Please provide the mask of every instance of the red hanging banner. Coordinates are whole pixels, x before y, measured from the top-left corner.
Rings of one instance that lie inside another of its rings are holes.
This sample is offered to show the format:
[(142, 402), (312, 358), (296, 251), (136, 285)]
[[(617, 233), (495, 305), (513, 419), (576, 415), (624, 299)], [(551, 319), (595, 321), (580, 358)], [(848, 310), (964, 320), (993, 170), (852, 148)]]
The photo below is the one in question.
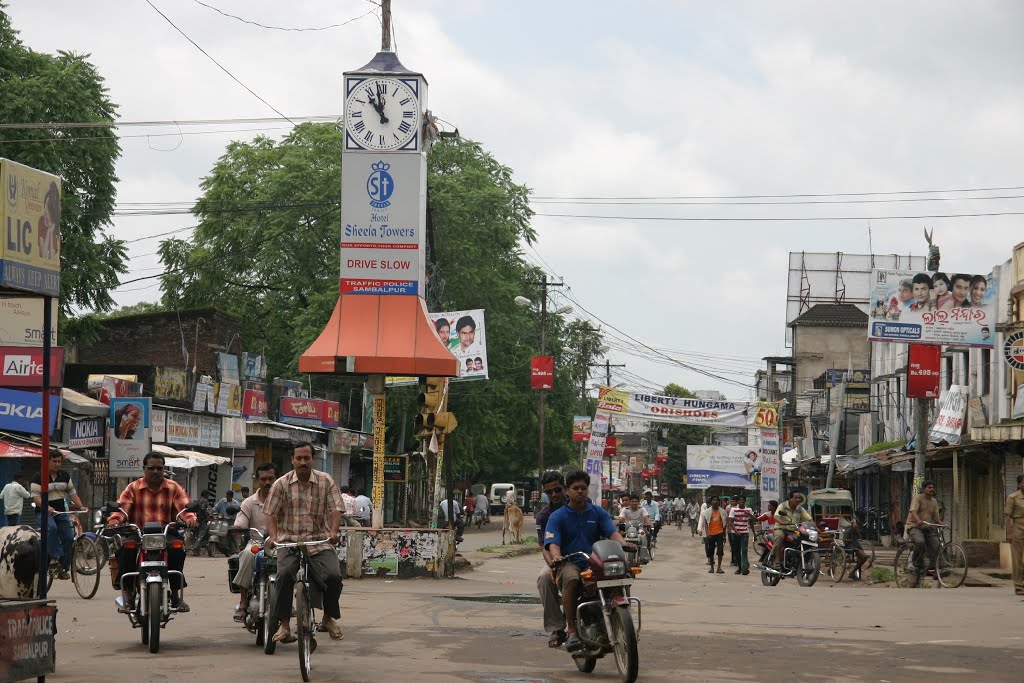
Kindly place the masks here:
[(531, 388), (538, 390), (549, 390), (553, 389), (554, 364), (554, 360), (553, 356), (534, 356), (531, 361)]
[(941, 347), (921, 344), (909, 344), (908, 367), (908, 379), (907, 396), (911, 398), (939, 398), (939, 375)]

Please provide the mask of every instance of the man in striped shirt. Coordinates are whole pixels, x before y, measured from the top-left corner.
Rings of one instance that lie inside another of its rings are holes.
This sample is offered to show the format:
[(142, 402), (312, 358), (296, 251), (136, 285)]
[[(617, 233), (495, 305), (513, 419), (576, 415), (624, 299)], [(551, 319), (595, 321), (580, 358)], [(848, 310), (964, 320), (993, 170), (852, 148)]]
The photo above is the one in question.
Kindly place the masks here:
[(745, 504), (745, 499), (742, 495), (737, 497), (735, 503), (730, 509), (728, 517), (728, 524), (729, 532), (733, 536), (738, 558), (738, 567), (734, 574), (749, 575), (749, 566), (748, 551), (750, 526), (752, 515), (751, 510)]
[[(41, 473), (35, 475), (30, 484), (40, 526), (44, 519), (48, 519), (48, 552), (51, 558), (60, 559), (61, 569), (57, 577), (62, 580), (70, 579), (71, 549), (76, 535), (70, 516), (56, 514), (75, 510), (82, 511), (86, 509), (79, 497), (73, 483), (69, 472), (61, 469), (63, 458), (59, 451), (50, 451), (47, 503), (45, 511), (42, 500)], [(71, 509), (66, 503), (69, 496), (75, 508)]]
[[(180, 513), (191, 503), (189, 496), (178, 483), (164, 477), (164, 456), (157, 452), (149, 452), (143, 459), (144, 476), (130, 483), (119, 497), (118, 502), (122, 511), (111, 513), (107, 522), (108, 528), (129, 523), (142, 529), (147, 522), (158, 522), (162, 527), (172, 523), (181, 513), (181, 520), (189, 527), (197, 526), (197, 516), (191, 512)], [(182, 572), (181, 576), (170, 573), (171, 593), (171, 606), (181, 612), (189, 611), (189, 605), (182, 599), (181, 590), (186, 584), (183, 580), (185, 557), (184, 549), (167, 546), (167, 565), (169, 570)], [(122, 546), (117, 554), (118, 570), (118, 583), (123, 574), (137, 571), (137, 549), (130, 550)], [(134, 603), (129, 599), (124, 602), (126, 607)]]

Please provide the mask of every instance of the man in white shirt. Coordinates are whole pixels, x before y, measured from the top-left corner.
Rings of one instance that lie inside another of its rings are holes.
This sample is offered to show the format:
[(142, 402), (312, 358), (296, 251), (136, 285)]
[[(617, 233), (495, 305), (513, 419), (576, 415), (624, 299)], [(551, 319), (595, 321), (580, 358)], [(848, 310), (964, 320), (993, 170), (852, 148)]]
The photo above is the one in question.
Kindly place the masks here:
[(662, 524), (662, 520), (660, 507), (652, 498), (652, 492), (648, 489), (644, 494), (644, 502), (640, 505), (647, 513), (653, 526), (652, 536), (652, 540), (656, 541), (657, 536)]
[(365, 495), (365, 490), (359, 489), (354, 499), (355, 507), (355, 516), (360, 522), (362, 526), (369, 527), (372, 517), (372, 502), (370, 498)]
[(485, 523), (490, 523), (490, 503), (486, 494), (484, 493), (476, 494), (475, 501), (475, 509), (484, 511), (485, 519)]
[(440, 514), (439, 521), (443, 518), (445, 525), (455, 530), (456, 534), (456, 541), (459, 542), (463, 539), (464, 525), (464, 521), (461, 514), (461, 506), (457, 500), (451, 499), (451, 507), (454, 524), (449, 519), (449, 501), (447, 498), (439, 504)]
[[(263, 512), (263, 506), (271, 487), (277, 478), (277, 467), (269, 462), (259, 466), (256, 471), (257, 483), (258, 487), (256, 493), (244, 499), (235, 518), (233, 529), (256, 529), (265, 537), (267, 533), (266, 517)], [(252, 551), (250, 542), (239, 554), (238, 572), (233, 583), (241, 588), (239, 607), (235, 610), (234, 621), (244, 622), (249, 603), (249, 594), (252, 583), (256, 556)]]
[(2, 496), (7, 526), (17, 526), (24, 505), (24, 501), (30, 499), (32, 495), (24, 486), (22, 480), (14, 480), (5, 485), (0, 493)]

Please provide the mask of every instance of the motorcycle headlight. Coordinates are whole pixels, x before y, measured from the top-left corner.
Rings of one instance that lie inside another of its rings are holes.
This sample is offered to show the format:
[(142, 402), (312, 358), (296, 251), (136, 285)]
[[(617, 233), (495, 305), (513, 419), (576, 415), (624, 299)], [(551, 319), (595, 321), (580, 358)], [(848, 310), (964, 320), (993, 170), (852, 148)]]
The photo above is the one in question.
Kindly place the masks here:
[(150, 534), (143, 536), (143, 548), (146, 550), (160, 550), (166, 548), (166, 537), (162, 534)]
[(634, 527), (630, 527), (627, 531), (627, 538), (637, 538), (638, 536), (638, 532), (636, 528)]
[(605, 577), (613, 577), (620, 576), (625, 574), (625, 563), (621, 561), (604, 562), (604, 573)]
[(808, 539), (815, 542), (818, 540), (819, 534), (820, 533), (816, 530), (811, 529), (807, 531)]

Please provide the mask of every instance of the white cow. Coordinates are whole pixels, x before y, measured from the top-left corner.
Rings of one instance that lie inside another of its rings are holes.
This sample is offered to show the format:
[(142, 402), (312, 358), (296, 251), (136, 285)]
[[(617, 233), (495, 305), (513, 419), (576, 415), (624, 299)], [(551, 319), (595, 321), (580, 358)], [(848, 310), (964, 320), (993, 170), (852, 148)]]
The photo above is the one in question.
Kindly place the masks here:
[(17, 599), (31, 599), (37, 597), (40, 542), (39, 533), (28, 525), (0, 527), (0, 598)]

